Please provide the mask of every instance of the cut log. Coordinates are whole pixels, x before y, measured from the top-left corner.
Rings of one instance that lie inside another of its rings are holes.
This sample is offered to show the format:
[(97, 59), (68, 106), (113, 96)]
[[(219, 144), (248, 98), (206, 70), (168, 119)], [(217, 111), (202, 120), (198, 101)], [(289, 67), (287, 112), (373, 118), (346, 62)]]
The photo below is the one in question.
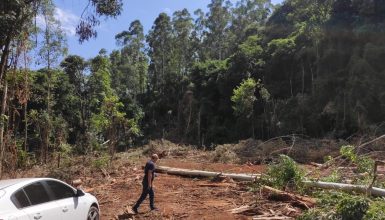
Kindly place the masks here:
[(92, 193), (94, 190), (94, 188), (86, 188), (85, 187), (84, 192), (88, 193)]
[(244, 181), (253, 181), (258, 177), (260, 177), (260, 174), (242, 174), (228, 173), (214, 172), (208, 171), (194, 170), (184, 169), (174, 168), (162, 166), (158, 166), (156, 169), (157, 172), (183, 176), (196, 177), (216, 177), (219, 175), (228, 177), (235, 180)]
[(243, 206), (229, 210), (232, 214), (239, 214), (245, 211), (247, 211), (254, 208), (255, 207), (252, 207), (248, 205), (245, 205)]
[(76, 188), (80, 186), (81, 184), (82, 186), (82, 180), (80, 179), (76, 179), (72, 181), (72, 185)]
[(322, 164), (313, 162), (309, 162), (311, 163), (309, 164), (315, 167), (322, 167)]
[(294, 220), (294, 218), (286, 216), (257, 216), (252, 218), (254, 220)]
[[(206, 171), (174, 168), (162, 166), (156, 168), (156, 172), (183, 176), (196, 177), (216, 177), (220, 175), (225, 176), (231, 178), (235, 180), (244, 181), (254, 181), (262, 175), (260, 174), (242, 174), (226, 173)], [(355, 192), (365, 193), (369, 194), (373, 196), (380, 196), (385, 197), (385, 189), (374, 187), (371, 188), (363, 185), (357, 185), (338, 183), (325, 182), (303, 181), (304, 185), (310, 187), (316, 187), (326, 189), (332, 189), (345, 191), (350, 192), (354, 191)]]
[(236, 185), (235, 183), (231, 184), (233, 183), (204, 183), (202, 184), (198, 184), (198, 186), (205, 187), (235, 187)]
[(331, 189), (344, 191), (348, 192), (352, 192), (367, 193), (373, 196), (378, 196), (385, 197), (385, 189), (378, 188), (376, 187), (368, 188), (367, 186), (363, 185), (356, 185), (340, 183), (327, 182), (323, 182), (317, 181), (316, 182), (312, 181), (303, 181), (304, 185), (310, 187), (315, 187), (325, 189)]
[(300, 207), (308, 209), (314, 207), (316, 203), (316, 200), (312, 198), (298, 195), (291, 193), (279, 190), (271, 187), (265, 186), (263, 186), (262, 189), (263, 192), (270, 193), (275, 193), (274, 198), (277, 198), (278, 200), (285, 201), (291, 201), (295, 203), (294, 205), (300, 206)]
[(229, 210), (232, 214), (236, 214), (253, 215), (262, 215), (263, 213), (254, 205), (245, 205), (243, 206)]

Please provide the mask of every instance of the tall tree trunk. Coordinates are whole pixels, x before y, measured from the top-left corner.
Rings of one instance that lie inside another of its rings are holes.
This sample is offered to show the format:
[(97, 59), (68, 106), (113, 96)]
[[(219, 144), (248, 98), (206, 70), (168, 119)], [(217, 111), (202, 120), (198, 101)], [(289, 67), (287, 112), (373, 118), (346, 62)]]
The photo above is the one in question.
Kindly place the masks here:
[(313, 69), (310, 64), (311, 79), (311, 95), (315, 94), (314, 93), (314, 76)]
[(253, 103), (252, 110), (252, 122), (251, 120), (252, 126), (252, 138), (255, 139), (255, 130), (254, 115), (254, 105)]
[(25, 73), (24, 78), (24, 86), (25, 100), (23, 100), (24, 102), (24, 130), (25, 128), (24, 137), (24, 151), (30, 150), (28, 148), (28, 102), (29, 98), (28, 81), (28, 76), (27, 63), (27, 59), (26, 52), (25, 50), (23, 54), (24, 60), (24, 65), (25, 65), (24, 69)]
[(44, 148), (45, 148), (44, 153), (44, 161), (45, 165), (47, 163), (48, 151), (50, 143), (49, 137), (51, 132), (51, 104), (50, 106), (51, 100), (50, 101), (51, 91), (51, 71), (49, 65), (48, 66), (48, 76), (47, 101), (47, 125), (45, 134), (44, 139), (45, 139), (44, 144), (45, 145)]
[(303, 98), (305, 87), (305, 70), (303, 62), (302, 64), (302, 98)]
[(29, 151), (28, 146), (28, 122), (27, 109), (28, 111), (27, 106), (27, 101), (24, 105), (24, 125), (25, 129), (24, 136), (24, 151)]
[(5, 115), (6, 106), (7, 102), (8, 84), (6, 80), (4, 80), (4, 86), (2, 102), (0, 116), (0, 177), (2, 176), (3, 172), (3, 163), (5, 150), (4, 139), (4, 133), (6, 118), (4, 117)]
[(45, 33), (46, 46), (48, 47), (46, 56), (47, 62), (47, 69), (48, 73), (47, 84), (47, 124), (45, 129), (46, 131), (44, 135), (44, 164), (46, 164), (47, 163), (48, 151), (50, 143), (49, 136), (50, 138), (51, 128), (51, 102), (50, 98), (51, 94), (51, 80), (52, 76), (51, 69), (51, 59), (50, 42), (49, 23), (48, 18), (46, 13), (45, 15), (45, 22), (46, 26)]
[(10, 43), (11, 42), (10, 37), (7, 37), (5, 41), (4, 50), (3, 48), (1, 57), (0, 66), (0, 88), (2, 85), (2, 79), (5, 78), (5, 72), (7, 68), (8, 60), (9, 51)]
[(187, 136), (189, 129), (191, 121), (192, 113), (192, 99), (190, 96), (190, 99), (188, 103), (189, 104), (188, 109), (189, 107), (189, 113), (187, 122), (186, 129), (184, 133), (184, 139), (183, 137), (184, 141), (187, 137)]
[(200, 104), (198, 115), (197, 127), (198, 131), (197, 132), (198, 146), (202, 147), (200, 146), (202, 146), (201, 133), (201, 111), (202, 107)]

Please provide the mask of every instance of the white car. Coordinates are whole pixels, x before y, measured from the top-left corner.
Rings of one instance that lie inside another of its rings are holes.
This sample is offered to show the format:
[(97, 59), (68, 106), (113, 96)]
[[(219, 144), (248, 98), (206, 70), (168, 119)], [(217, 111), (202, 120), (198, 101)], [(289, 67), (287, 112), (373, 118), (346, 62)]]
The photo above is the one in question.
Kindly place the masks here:
[(59, 180), (50, 178), (24, 178), (22, 179), (18, 179), (0, 180), (0, 220), (99, 220), (99, 205), (97, 200), (94, 196), (79, 189), (76, 189), (69, 185)]

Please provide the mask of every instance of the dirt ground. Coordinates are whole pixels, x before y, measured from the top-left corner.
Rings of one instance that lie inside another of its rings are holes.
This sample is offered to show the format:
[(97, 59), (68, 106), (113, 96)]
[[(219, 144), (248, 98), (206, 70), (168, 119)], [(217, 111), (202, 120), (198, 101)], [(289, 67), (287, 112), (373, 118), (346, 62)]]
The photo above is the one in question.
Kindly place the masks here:
[[(221, 182), (213, 182), (208, 179), (202, 179), (186, 178), (164, 174), (157, 174), (154, 184), (155, 198), (155, 203), (160, 211), (150, 211), (148, 199), (143, 203), (139, 210), (139, 214), (135, 215), (135, 219), (230, 219), (252, 219), (252, 216), (231, 214), (229, 210), (251, 203), (256, 200), (256, 194), (250, 191), (246, 183), (234, 182), (230, 180)], [(92, 192), (100, 200), (101, 219), (129, 219), (129, 215), (124, 215), (124, 212), (134, 204), (140, 195), (142, 188), (141, 184), (143, 172), (139, 164), (144, 164), (147, 159), (142, 159), (138, 164), (126, 167), (123, 172), (109, 177), (110, 183), (92, 186)], [(240, 173), (259, 173), (264, 170), (264, 166), (256, 166), (206, 163), (199, 163), (191, 161), (178, 159), (163, 159), (159, 161), (158, 165), (182, 168)]]
[[(131, 208), (139, 197), (142, 189), (143, 167), (148, 158), (144, 157), (153, 153), (166, 153), (164, 158), (160, 159), (157, 165), (178, 168), (234, 173), (256, 174), (265, 172), (267, 166), (251, 163), (266, 150), (264, 158), (272, 157), (269, 148), (276, 149), (279, 143), (271, 144), (261, 151), (253, 141), (241, 142), (237, 145), (224, 146), (221, 151), (206, 151), (198, 150), (191, 146), (175, 144), (165, 140), (156, 140), (140, 148), (132, 149), (127, 152), (117, 154), (112, 162), (112, 166), (96, 166), (103, 160), (103, 155), (97, 153), (86, 156), (80, 156), (70, 159), (59, 168), (55, 168), (56, 164), (54, 158), (51, 164), (37, 166), (11, 173), (7, 178), (34, 177), (49, 176), (69, 182), (75, 179), (81, 179), (83, 183), (82, 188), (96, 196), (100, 204), (101, 220), (133, 219), (138, 220), (145, 219), (164, 220), (185, 219), (212, 219), (225, 220), (252, 219), (256, 216), (266, 216), (270, 219), (294, 219), (304, 211), (299, 206), (289, 201), (277, 201), (268, 194), (252, 190), (250, 182), (236, 182), (231, 179), (226, 179), (219, 181), (206, 178), (191, 178), (162, 174), (157, 174), (154, 184), (155, 198), (155, 204), (159, 211), (150, 211), (148, 198), (139, 209), (139, 214), (135, 215), (130, 214)], [(240, 211), (241, 214), (233, 214), (231, 210), (247, 206), (247, 211)], [(245, 159), (237, 161), (242, 165), (230, 163), (234, 156)], [(316, 169), (309, 165), (301, 165), (307, 171)], [(212, 162), (218, 159), (229, 163)], [(322, 172), (315, 172), (314, 175), (321, 176)], [(235, 154), (227, 149), (234, 149)]]

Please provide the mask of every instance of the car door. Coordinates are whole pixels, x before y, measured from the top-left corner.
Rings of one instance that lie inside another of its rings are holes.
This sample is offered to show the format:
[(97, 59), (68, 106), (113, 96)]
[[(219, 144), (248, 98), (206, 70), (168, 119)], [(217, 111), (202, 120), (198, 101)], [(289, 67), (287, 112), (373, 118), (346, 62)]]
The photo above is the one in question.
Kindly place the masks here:
[(82, 197), (77, 197), (75, 189), (61, 182), (53, 180), (48, 180), (44, 182), (54, 196), (55, 201), (60, 208), (61, 215), (61, 219), (64, 220), (73, 219), (71, 220), (80, 219), (84, 219), (87, 215), (88, 209), (86, 208), (86, 204)]
[(30, 206), (26, 207), (22, 209), (29, 217), (30, 220), (51, 220), (56, 219), (60, 216), (61, 212), (56, 202), (51, 199), (46, 189), (41, 181), (37, 181), (22, 188), (30, 201)]
[[(17, 212), (13, 212), (12, 215), (7, 216), (5, 219), (14, 220), (28, 220), (30, 219), (28, 215), (22, 210), (25, 208), (31, 206), (31, 204), (27, 196), (24, 191), (24, 189), (20, 189), (18, 190), (12, 194), (11, 199), (12, 203), (15, 205), (18, 210)], [(1, 219), (1, 215), (0, 217)]]

